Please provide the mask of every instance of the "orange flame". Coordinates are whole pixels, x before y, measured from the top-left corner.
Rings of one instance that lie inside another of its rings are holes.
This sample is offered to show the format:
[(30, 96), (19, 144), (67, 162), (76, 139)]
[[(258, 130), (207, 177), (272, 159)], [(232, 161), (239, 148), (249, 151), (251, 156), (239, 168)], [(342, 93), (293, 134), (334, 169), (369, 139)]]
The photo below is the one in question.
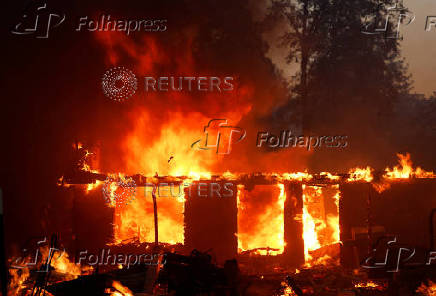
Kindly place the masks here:
[(306, 265), (310, 266), (314, 264), (323, 264), (329, 259), (331, 259), (329, 255), (325, 255), (317, 259), (312, 258), (311, 252), (325, 246), (335, 243), (339, 241), (339, 202), (340, 194), (338, 185), (334, 185), (332, 189), (336, 189), (336, 193), (333, 197), (337, 210), (334, 214), (326, 214), (325, 209), (325, 197), (323, 192), (323, 188), (318, 186), (309, 186), (303, 185), (303, 216), (302, 214), (303, 228), (304, 252)]
[(426, 283), (422, 283), (420, 287), (417, 288), (416, 292), (419, 293), (420, 293), (426, 296), (436, 296), (436, 283), (432, 282), (434, 281), (429, 280), (427, 284)]
[(365, 167), (367, 168), (355, 168), (349, 171), (349, 177), (347, 180), (348, 182), (363, 181), (368, 182), (372, 182), (373, 178), (372, 173), (373, 169), (369, 167)]
[(409, 152), (405, 154), (407, 155), (397, 154), (399, 161), (400, 166), (396, 166), (392, 169), (386, 168), (385, 173), (383, 177), (389, 179), (398, 179), (419, 178), (435, 178), (436, 176), (433, 172), (429, 172), (424, 170), (419, 167), (413, 169), (412, 161), (411, 161)]
[(275, 255), (283, 253), (285, 245), (284, 240), (284, 205), (286, 198), (284, 184), (277, 184), (276, 188), (272, 193), (268, 186), (256, 186), (250, 193), (243, 189), (243, 185), (238, 185), (237, 203), (238, 209), (238, 248), (240, 252), (257, 249), (254, 253), (260, 255)]
[(133, 296), (133, 294), (131, 290), (124, 286), (119, 282), (117, 281), (113, 281), (112, 283), (112, 287), (108, 288), (105, 289), (105, 293), (108, 295), (113, 296)]

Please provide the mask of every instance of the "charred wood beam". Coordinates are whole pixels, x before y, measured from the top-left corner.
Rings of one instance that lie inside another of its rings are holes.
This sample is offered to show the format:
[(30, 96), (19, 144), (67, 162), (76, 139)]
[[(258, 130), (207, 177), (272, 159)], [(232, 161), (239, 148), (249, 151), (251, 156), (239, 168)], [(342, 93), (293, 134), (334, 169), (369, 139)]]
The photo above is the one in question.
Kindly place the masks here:
[[(209, 178), (194, 179), (187, 176), (158, 176), (148, 177), (139, 174), (128, 176), (134, 180), (137, 187), (143, 187), (157, 185), (163, 185), (168, 184), (177, 185), (192, 181), (228, 181), (238, 185), (243, 185), (249, 189), (257, 185), (273, 185), (288, 182), (297, 182), (311, 186), (326, 186), (347, 183), (351, 175), (347, 173), (336, 174), (331, 177), (323, 173), (315, 174), (311, 174), (311, 178), (289, 179), (278, 175), (258, 173), (252, 174), (241, 174), (236, 177), (228, 177), (221, 175), (213, 175)], [(94, 184), (98, 181), (105, 181), (110, 175), (80, 170), (75, 170), (65, 174), (61, 181), (61, 185), (79, 185)], [(377, 171), (373, 173), (373, 182), (368, 182), (364, 180), (353, 182), (370, 183), (379, 183), (383, 179), (384, 171)]]

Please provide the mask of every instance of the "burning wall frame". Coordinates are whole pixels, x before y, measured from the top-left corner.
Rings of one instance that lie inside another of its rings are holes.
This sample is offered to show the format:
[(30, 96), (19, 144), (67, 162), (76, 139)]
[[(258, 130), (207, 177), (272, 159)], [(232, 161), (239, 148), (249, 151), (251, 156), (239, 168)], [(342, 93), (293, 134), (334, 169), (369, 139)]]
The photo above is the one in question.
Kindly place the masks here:
[[(257, 186), (282, 186), (286, 195), (283, 201), (283, 236), (286, 243), (283, 251), (278, 257), (287, 265), (298, 266), (304, 263), (303, 223), (301, 218), (296, 220), (296, 216), (301, 216), (303, 211), (303, 191), (301, 187), (305, 184), (312, 185), (329, 181), (325, 176), (315, 176), (315, 182), (305, 182), (301, 180), (284, 180), (277, 176), (269, 174), (251, 174), (249, 175), (241, 175), (237, 178), (230, 178), (222, 176), (212, 176), (207, 179), (198, 179), (191, 186), (201, 183), (231, 182), (239, 191), (235, 191), (231, 197), (219, 198), (203, 198), (193, 195), (185, 201), (184, 216), (185, 227), (184, 244), (186, 250), (198, 249), (203, 251), (213, 249), (219, 262), (226, 259), (238, 257), (238, 240), (237, 236), (238, 230), (238, 223), (237, 194), (243, 189), (249, 192)], [(158, 177), (148, 178), (139, 175), (133, 176), (138, 186), (144, 186), (151, 183), (158, 185), (172, 183), (183, 182), (186, 177)], [(103, 180), (104, 175), (92, 173), (85, 173), (82, 180), (85, 184), (92, 180)], [(260, 253), (246, 250), (245, 256), (260, 255)], [(269, 253), (270, 246), (265, 245), (263, 249), (264, 253)], [(69, 182), (76, 178), (68, 178)]]
[[(284, 239), (286, 243), (283, 253), (278, 256), (281, 265), (288, 266), (299, 266), (305, 263), (304, 232), (302, 220), (295, 218), (303, 215), (304, 193), (304, 186), (338, 186), (341, 195), (339, 209), (340, 239), (343, 243), (341, 247), (341, 263), (345, 265), (354, 266), (363, 258), (371, 241), (377, 238), (377, 231), (381, 228), (384, 233), (392, 233), (402, 238), (409, 233), (416, 233), (410, 229), (423, 229), (422, 233), (427, 233), (418, 237), (405, 239), (405, 242), (417, 242), (428, 249), (430, 240), (433, 236), (428, 234), (431, 227), (428, 221), (428, 215), (436, 205), (436, 199), (431, 198), (429, 203), (424, 198), (412, 216), (418, 216), (424, 212), (423, 219), (408, 222), (413, 226), (402, 229), (395, 225), (401, 225), (400, 221), (393, 219), (389, 222), (386, 218), (385, 211), (387, 199), (396, 207), (396, 212), (407, 214), (408, 209), (407, 204), (412, 201), (415, 193), (436, 195), (436, 180), (432, 178), (415, 178), (401, 179), (393, 181), (390, 189), (380, 192), (375, 189), (373, 182), (367, 181), (347, 182), (349, 175), (340, 175), (332, 177), (324, 174), (314, 175), (309, 179), (284, 180), (278, 176), (267, 174), (240, 175), (236, 178), (225, 176), (212, 176), (206, 179), (200, 179), (195, 182), (232, 182), (240, 188), (251, 189), (258, 185), (272, 185), (283, 184), (286, 194), (284, 202)], [(237, 231), (237, 197), (235, 193), (226, 199), (221, 198), (216, 200), (209, 198), (187, 200), (185, 206), (185, 229), (184, 246), (187, 250), (196, 248), (203, 251), (213, 248), (217, 257), (218, 261), (239, 257), (244, 254), (238, 254)], [(357, 260), (350, 247), (350, 241), (356, 241), (352, 234), (354, 229), (361, 227), (368, 229), (363, 249), (361, 246)], [(182, 182), (184, 178), (167, 177), (147, 178), (138, 175), (134, 177), (138, 185), (142, 186), (151, 180), (157, 184), (178, 181)], [(101, 180), (103, 175), (88, 173), (88, 180)], [(206, 223), (198, 223), (198, 218), (205, 213), (212, 213), (205, 217)], [(407, 195), (400, 203), (395, 203), (395, 198), (402, 198), (398, 196)], [(369, 197), (378, 200), (372, 205), (368, 203)], [(225, 224), (216, 223), (222, 221), (223, 217), (228, 218)], [(423, 220), (427, 221), (424, 228), (422, 226)], [(375, 217), (371, 216), (373, 206)], [(215, 233), (215, 237), (207, 235)]]

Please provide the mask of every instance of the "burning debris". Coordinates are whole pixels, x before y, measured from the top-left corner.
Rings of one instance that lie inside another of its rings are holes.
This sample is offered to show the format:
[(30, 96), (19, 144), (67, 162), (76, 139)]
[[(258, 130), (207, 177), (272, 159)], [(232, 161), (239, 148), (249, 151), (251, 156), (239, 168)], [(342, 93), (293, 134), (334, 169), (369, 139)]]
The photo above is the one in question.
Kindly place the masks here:
[[(236, 295), (390, 295), (401, 285), (396, 281), (376, 280), (368, 278), (369, 272), (351, 273), (340, 265), (349, 247), (348, 230), (340, 222), (344, 207), (343, 194), (348, 198), (347, 186), (369, 186), (378, 194), (383, 194), (406, 180), (435, 179), (434, 173), (411, 167), (410, 155), (399, 155), (400, 165), (380, 173), (370, 168), (350, 170), (348, 174), (334, 174), (326, 172), (315, 174), (305, 172), (256, 174), (237, 174), (229, 172), (217, 174), (195, 172), (188, 175), (151, 176), (115, 174), (103, 174), (82, 163), (76, 170), (63, 177), (64, 185), (83, 184), (83, 176), (96, 187), (90, 188), (84, 183), (85, 192), (93, 196), (96, 188), (107, 188), (104, 192), (115, 200), (114, 196), (121, 190), (117, 182), (128, 179), (134, 182), (136, 189), (144, 188), (144, 196), (138, 195), (128, 204), (107, 203), (113, 210), (113, 240), (106, 243), (121, 249), (131, 248), (153, 250), (166, 248), (166, 261), (158, 265), (155, 271), (149, 267), (144, 270), (142, 289), (153, 289), (162, 296), (172, 293), (186, 295), (227, 291)], [(68, 271), (71, 286), (83, 285), (83, 281), (104, 282), (104, 293), (112, 295), (132, 295), (140, 290), (120, 279), (122, 273), (131, 272), (124, 268), (114, 271), (93, 275), (87, 275), (79, 268), (63, 268), (59, 262), (54, 268), (59, 271)], [(217, 213), (233, 222), (222, 226), (218, 233), (206, 223), (201, 226), (195, 223), (195, 215), (210, 210), (212, 205)], [(13, 272), (13, 288), (16, 292), (32, 279), (30, 272)], [(374, 241), (377, 227), (371, 224), (372, 216), (368, 214), (365, 240)], [(226, 182), (235, 185), (233, 194), (224, 198), (220, 193), (222, 187), (212, 186)], [(212, 243), (207, 235), (208, 231), (224, 239), (225, 250), (217, 243)], [(61, 283), (46, 289), (55, 296), (64, 294)], [(188, 252), (197, 246), (205, 249), (209, 241), (210, 254), (196, 251), (187, 256)], [(414, 287), (417, 293), (430, 293), (432, 282), (428, 286)], [(356, 226), (353, 230), (353, 243), (360, 242)], [(172, 192), (167, 197), (157, 194), (158, 190)], [(158, 241), (155, 237), (157, 224), (159, 228)], [(112, 182), (104, 184), (108, 177)], [(375, 205), (367, 204), (369, 210)], [(361, 262), (363, 257), (355, 255)], [(204, 191), (207, 197), (201, 197)]]

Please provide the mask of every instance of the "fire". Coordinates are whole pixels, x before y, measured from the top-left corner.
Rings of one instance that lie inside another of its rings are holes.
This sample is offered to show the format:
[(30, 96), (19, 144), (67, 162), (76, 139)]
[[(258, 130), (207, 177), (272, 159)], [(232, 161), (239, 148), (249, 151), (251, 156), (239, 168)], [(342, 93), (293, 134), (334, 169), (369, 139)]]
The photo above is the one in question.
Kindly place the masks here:
[(380, 285), (372, 281), (366, 281), (364, 282), (360, 282), (355, 284), (354, 287), (359, 288), (376, 288), (380, 287)]
[[(320, 248), (321, 246), (318, 240), (318, 237), (316, 229), (316, 221), (314, 217), (309, 213), (307, 204), (310, 200), (311, 195), (304, 193), (303, 196), (304, 207), (303, 208), (303, 233), (304, 245), (305, 261), (308, 262), (312, 259), (311, 255), (309, 253), (310, 250), (314, 250)], [(319, 196), (321, 188), (315, 188), (316, 192)], [(304, 191), (307, 185), (303, 185), (303, 189)]]
[(373, 178), (372, 173), (373, 169), (369, 167), (365, 167), (367, 168), (356, 168), (349, 171), (349, 178), (346, 180), (349, 182), (360, 181), (362, 180), (366, 182), (372, 182)]
[[(50, 263), (50, 268), (57, 272), (59, 277), (63, 280), (72, 280), (78, 278), (80, 275), (89, 274), (94, 270), (91, 266), (80, 266), (69, 260), (69, 255), (64, 251), (57, 249), (51, 249), (45, 245), (38, 248), (35, 252), (34, 258), (30, 255), (26, 257), (22, 263), (24, 263), (20, 268), (14, 267), (9, 268), (10, 280), (8, 287), (9, 290), (8, 295), (28, 295), (29, 289), (32, 289), (34, 279), (31, 274), (34, 274), (37, 269), (40, 272), (48, 272), (45, 270), (40, 270), (43, 265), (47, 260), (49, 255), (53, 256)], [(45, 291), (45, 295), (52, 295), (46, 291)], [(36, 262), (36, 264), (28, 264), (31, 262)]]
[(8, 290), (8, 295), (10, 296), (21, 295), (21, 291), (27, 287), (24, 285), (26, 281), (29, 277), (30, 273), (29, 269), (25, 268), (23, 269), (9, 269), (10, 279)]
[(386, 291), (387, 287), (387, 282), (385, 281), (381, 281), (377, 282), (370, 280), (365, 280), (355, 283), (354, 286), (355, 288), (372, 291), (382, 291), (380, 292)]
[(112, 283), (112, 287), (108, 288), (105, 289), (105, 293), (106, 295), (115, 296), (133, 296), (133, 294), (131, 290), (124, 286), (119, 282), (117, 281), (113, 281)]
[(297, 295), (289, 285), (284, 281), (282, 283), (281, 281), (281, 286), (282, 286), (284, 290), (283, 289), (283, 294), (280, 296), (297, 296)]
[(427, 284), (426, 283), (422, 283), (420, 287), (417, 288), (416, 292), (426, 296), (436, 296), (436, 283), (432, 282), (434, 281), (429, 280)]
[(257, 186), (250, 192), (243, 189), (243, 186), (238, 186), (237, 202), (238, 210), (238, 247), (240, 252), (244, 251), (257, 249), (255, 254), (264, 255), (275, 255), (283, 253), (285, 245), (284, 240), (284, 205), (286, 196), (283, 184), (278, 184), (272, 189), (266, 186)]
[(381, 193), (391, 187), (391, 182), (398, 180), (416, 178), (436, 178), (436, 175), (432, 172), (426, 171), (419, 167), (413, 168), (413, 164), (409, 153), (404, 154), (397, 154), (399, 165), (395, 166), (391, 169), (392, 168), (386, 168), (382, 180), (379, 182), (372, 184), (373, 188), (379, 193)]
[[(323, 188), (318, 186), (309, 186), (303, 185), (303, 213), (302, 217), (303, 227), (304, 251), (306, 265), (310, 266), (313, 264), (322, 264), (331, 257), (327, 254), (317, 259), (312, 258), (311, 252), (325, 246), (333, 244), (339, 241), (340, 234), (339, 229), (339, 202), (340, 194), (338, 185), (332, 186), (332, 189), (337, 192), (333, 196), (329, 198), (326, 192), (323, 192)], [(328, 202), (333, 203), (336, 207), (336, 211), (333, 213), (326, 213), (326, 205)]]
[(411, 161), (409, 152), (405, 154), (407, 155), (397, 154), (399, 161), (399, 166), (396, 166), (392, 169), (386, 168), (385, 173), (383, 177), (389, 179), (398, 179), (419, 178), (435, 178), (436, 176), (433, 172), (429, 172), (424, 170), (419, 167), (413, 169), (412, 161)]
[(103, 182), (99, 180), (96, 180), (96, 183), (91, 183), (87, 185), (86, 191), (87, 193), (91, 191), (92, 191), (97, 188), (102, 184), (103, 184)]
[(285, 173), (281, 175), (282, 179), (285, 180), (303, 181), (308, 181), (312, 179), (313, 177), (312, 175), (306, 172), (298, 172), (296, 173)]
[[(90, 266), (86, 266), (82, 267), (80, 265), (76, 264), (70, 260), (69, 256), (67, 252), (60, 250), (54, 251), (53, 257), (51, 261), (51, 267), (58, 272), (63, 274), (65, 279), (70, 280), (74, 279), (83, 274), (91, 272), (94, 269)], [(49, 254), (50, 250), (47, 246), (42, 248), (40, 248), (43, 260), (45, 261)]]
[[(121, 170), (127, 174), (140, 174), (146, 176), (187, 176), (189, 180), (211, 179), (210, 171), (217, 165), (224, 156), (218, 155), (212, 150), (202, 150), (191, 145), (196, 141), (205, 139), (204, 128), (212, 118), (225, 118), (233, 127), (251, 110), (253, 89), (249, 84), (242, 85), (235, 79), (233, 92), (198, 92), (180, 91), (137, 93), (133, 102), (135, 106), (124, 118), (130, 127), (120, 140), (120, 148), (123, 156), (112, 163), (113, 169)], [(103, 32), (96, 35), (98, 40), (106, 49), (110, 68), (126, 58), (135, 62), (132, 71), (139, 76), (160, 76), (170, 72), (182, 76), (221, 76), (206, 69), (199, 69), (192, 51), (194, 47), (192, 33), (180, 36), (185, 40), (177, 48), (177, 52), (171, 52), (172, 48), (163, 45), (156, 39), (150, 36), (134, 42), (118, 34), (107, 34)], [(150, 191), (144, 195), (140, 194), (127, 206), (115, 208), (114, 230), (116, 244), (135, 237), (142, 242), (154, 242), (154, 229), (153, 206)], [(175, 197), (157, 196), (159, 241), (167, 243), (183, 243), (184, 239), (184, 193)]]
[[(141, 242), (154, 242), (154, 214), (152, 196), (152, 187), (145, 187), (144, 192), (138, 191), (135, 197), (131, 203), (125, 206), (117, 206), (115, 209), (115, 243), (119, 244), (126, 240), (136, 238)], [(183, 215), (185, 197), (184, 186), (180, 185), (176, 190), (170, 186), (160, 186), (158, 191), (156, 191), (157, 198), (158, 216), (159, 242), (175, 244), (184, 242), (184, 219)]]

